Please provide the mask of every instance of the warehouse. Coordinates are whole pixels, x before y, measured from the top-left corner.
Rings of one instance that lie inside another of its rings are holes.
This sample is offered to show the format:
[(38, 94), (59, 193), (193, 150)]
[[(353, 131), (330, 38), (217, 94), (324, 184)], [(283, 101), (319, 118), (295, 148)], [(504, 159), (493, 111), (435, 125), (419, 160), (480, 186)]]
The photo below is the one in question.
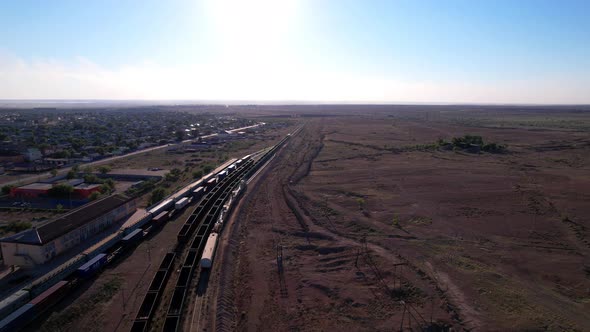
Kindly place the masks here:
[(47, 263), (57, 256), (76, 246), (111, 226), (115, 223), (134, 213), (136, 209), (137, 201), (120, 194), (116, 194), (91, 203), (79, 209), (70, 212), (36, 228), (31, 229), (0, 240), (3, 257), (6, 265), (16, 265), (28, 268)]

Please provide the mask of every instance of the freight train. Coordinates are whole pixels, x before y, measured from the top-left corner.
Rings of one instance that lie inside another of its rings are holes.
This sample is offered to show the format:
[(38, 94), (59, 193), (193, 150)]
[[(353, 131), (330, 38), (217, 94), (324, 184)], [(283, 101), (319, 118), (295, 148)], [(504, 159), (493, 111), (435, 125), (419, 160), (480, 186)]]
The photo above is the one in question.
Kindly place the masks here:
[[(191, 202), (200, 200), (208, 190), (236, 168), (237, 163), (233, 163), (217, 174), (191, 183), (183, 188), (173, 195), (156, 204), (148, 210), (148, 215), (141, 221), (142, 225), (133, 230), (129, 229), (120, 231), (124, 234), (121, 239), (112, 246), (110, 250), (96, 255), (83, 254), (83, 264), (73, 273), (37, 296), (33, 297), (30, 290), (26, 289), (20, 290), (10, 298), (14, 299), (5, 307), (6, 315), (0, 322), (0, 332), (17, 331), (21, 329), (45, 312), (63, 298), (71, 288), (75, 287), (79, 282), (92, 278), (108, 264), (136, 245), (146, 236), (164, 224), (175, 212), (184, 208)], [(245, 160), (251, 156), (245, 156)]]
[(241, 195), (245, 190), (246, 186), (246, 182), (242, 180), (237, 188), (231, 194), (224, 205), (217, 220), (214, 225), (205, 245), (200, 263), (201, 269), (207, 269), (211, 268), (219, 238), (227, 217), (231, 214), (231, 211)]

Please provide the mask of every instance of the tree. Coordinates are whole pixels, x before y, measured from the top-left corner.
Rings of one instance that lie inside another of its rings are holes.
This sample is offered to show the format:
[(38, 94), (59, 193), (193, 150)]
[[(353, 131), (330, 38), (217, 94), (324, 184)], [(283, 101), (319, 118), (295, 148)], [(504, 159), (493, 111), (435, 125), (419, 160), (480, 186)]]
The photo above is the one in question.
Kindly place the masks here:
[(66, 177), (68, 178), (66, 179), (72, 179), (76, 177), (76, 173), (73, 169), (68, 172)]
[(108, 179), (106, 180), (105, 180), (100, 188), (100, 191), (104, 194), (112, 192), (114, 189), (114, 182), (112, 179)]
[(95, 191), (96, 192), (92, 192), (89, 196), (90, 197), (88, 197), (90, 201), (93, 201), (99, 198), (101, 194), (100, 193)]
[(111, 171), (111, 168), (109, 166), (105, 165), (101, 166), (98, 169), (101, 174), (106, 174)]
[(70, 195), (73, 191), (75, 189), (70, 185), (66, 183), (62, 183), (54, 186), (50, 189), (49, 188), (48, 193), (50, 196), (57, 197), (66, 197)]
[(155, 189), (152, 192), (150, 200), (150, 204), (154, 204), (162, 200), (166, 195), (166, 191), (163, 187), (159, 187)]
[(84, 167), (83, 171), (85, 174), (89, 174), (93, 172), (93, 167), (91, 166), (88, 166)]
[(53, 168), (50, 172), (52, 176), (53, 177), (57, 176), (58, 172), (57, 169)]
[(6, 195), (10, 193), (11, 189), (15, 187), (14, 185), (4, 185), (2, 188), (2, 194)]
[(74, 164), (71, 169), (72, 171), (76, 173), (80, 171), (80, 165), (78, 164)]
[(63, 208), (64, 208), (62, 204), (57, 204), (56, 207), (57, 212), (59, 213), (63, 212)]
[(210, 173), (214, 168), (212, 165), (207, 164), (203, 166), (202, 165), (203, 172), (206, 174)]
[(198, 170), (191, 173), (193, 174), (193, 178), (198, 179), (202, 177), (203, 176), (203, 172), (202, 170)]
[(178, 130), (177, 130), (175, 134), (177, 141), (181, 141), (184, 140), (185, 134), (184, 130), (180, 129)]

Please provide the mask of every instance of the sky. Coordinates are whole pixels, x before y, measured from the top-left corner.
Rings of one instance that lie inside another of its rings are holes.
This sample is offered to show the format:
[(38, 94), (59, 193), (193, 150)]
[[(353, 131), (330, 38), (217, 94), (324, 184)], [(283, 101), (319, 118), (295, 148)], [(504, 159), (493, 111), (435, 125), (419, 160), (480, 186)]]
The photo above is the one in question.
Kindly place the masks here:
[(0, 0), (0, 99), (70, 99), (300, 102), (399, 103), (465, 103), (590, 104), (590, 1), (498, 0), (397, 1), (393, 0), (98, 0), (17, 1)]

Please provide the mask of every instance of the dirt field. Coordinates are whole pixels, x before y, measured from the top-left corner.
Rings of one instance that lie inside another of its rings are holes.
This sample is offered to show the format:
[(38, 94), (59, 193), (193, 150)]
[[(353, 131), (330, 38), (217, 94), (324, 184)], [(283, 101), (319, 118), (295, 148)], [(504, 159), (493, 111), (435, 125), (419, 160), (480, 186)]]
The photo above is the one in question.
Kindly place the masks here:
[[(280, 331), (285, 330), (409, 330), (427, 326), (450, 327), (469, 330), (590, 330), (590, 245), (588, 217), (590, 213), (590, 141), (588, 133), (590, 114), (565, 110), (534, 110), (458, 111), (440, 110), (417, 112), (369, 108), (365, 113), (348, 109), (340, 114), (330, 107), (328, 116), (312, 113), (301, 117), (308, 125), (271, 164), (272, 169), (251, 186), (236, 219), (236, 226), (213, 272), (208, 291), (213, 295), (201, 327), (210, 330)], [(449, 140), (466, 134), (481, 135), (485, 141), (508, 145), (508, 153), (498, 154), (440, 150), (428, 147), (439, 139)]]

